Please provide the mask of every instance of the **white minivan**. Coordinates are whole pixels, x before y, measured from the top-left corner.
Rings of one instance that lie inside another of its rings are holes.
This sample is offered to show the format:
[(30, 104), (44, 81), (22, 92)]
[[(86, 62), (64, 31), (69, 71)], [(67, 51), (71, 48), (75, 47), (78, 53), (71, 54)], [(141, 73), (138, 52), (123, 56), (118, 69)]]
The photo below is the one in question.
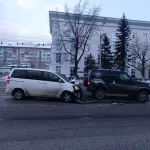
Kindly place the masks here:
[(69, 102), (75, 99), (80, 99), (82, 91), (81, 90), (78, 86), (71, 83), (69, 83), (69, 81), (65, 76), (58, 73), (56, 73), (52, 71), (39, 69), (23, 68), (16, 68), (12, 69), (8, 77), (6, 87), (6, 94), (12, 95), (16, 100), (20, 100), (24, 98), (26, 96), (38, 97), (42, 97), (61, 98), (63, 101), (68, 102)]

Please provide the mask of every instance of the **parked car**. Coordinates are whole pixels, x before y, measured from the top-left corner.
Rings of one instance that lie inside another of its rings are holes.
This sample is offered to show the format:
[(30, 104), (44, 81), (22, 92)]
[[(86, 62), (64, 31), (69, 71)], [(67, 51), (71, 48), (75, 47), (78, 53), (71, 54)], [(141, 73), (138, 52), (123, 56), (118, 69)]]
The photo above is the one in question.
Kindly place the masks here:
[(38, 69), (22, 68), (14, 68), (16, 69), (12, 69), (8, 77), (7, 81), (6, 90), (6, 94), (12, 95), (16, 100), (20, 100), (24, 98), (26, 96), (40, 97), (44, 97), (61, 98), (63, 101), (68, 102), (69, 102), (75, 99), (80, 99), (80, 92), (81, 92), (79, 87), (74, 85), (70, 83), (69, 82), (63, 75), (56, 73), (52, 71)]
[(141, 102), (145, 102), (149, 100), (148, 99), (150, 92), (150, 84), (148, 83), (137, 81), (137, 80), (132, 78), (127, 74), (123, 72), (110, 70), (94, 70), (92, 71), (91, 72), (89, 76), (88, 85), (88, 86), (87, 90), (90, 92), (99, 100), (104, 99), (106, 94), (115, 94), (124, 95), (128, 95), (136, 99)]
[(8, 80), (7, 79), (9, 72), (0, 72), (0, 79), (4, 80)]

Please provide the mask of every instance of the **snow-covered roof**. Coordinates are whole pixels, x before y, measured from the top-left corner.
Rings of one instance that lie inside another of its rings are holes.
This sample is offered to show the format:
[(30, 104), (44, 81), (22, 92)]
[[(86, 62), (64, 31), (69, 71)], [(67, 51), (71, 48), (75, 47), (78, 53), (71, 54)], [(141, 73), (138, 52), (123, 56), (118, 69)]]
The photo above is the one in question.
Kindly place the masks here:
[(6, 43), (0, 42), (0, 47), (13, 47), (28, 48), (35, 48), (50, 49), (51, 48), (51, 44), (49, 43), (25, 43), (21, 42), (23, 43), (15, 42), (4, 42)]

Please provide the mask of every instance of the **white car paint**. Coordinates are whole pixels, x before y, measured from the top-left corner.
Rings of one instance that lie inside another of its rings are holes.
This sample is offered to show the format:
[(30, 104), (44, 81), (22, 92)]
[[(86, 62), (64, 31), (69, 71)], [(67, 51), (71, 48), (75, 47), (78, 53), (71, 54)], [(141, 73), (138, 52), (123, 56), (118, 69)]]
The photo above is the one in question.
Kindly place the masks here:
[[(9, 84), (6, 85), (6, 94), (11, 95), (14, 89), (19, 88), (23, 90), (25, 94), (25, 96), (45, 97), (60, 98), (63, 91), (75, 92), (74, 91), (74, 87), (77, 91), (79, 89), (78, 87), (66, 81), (60, 76), (56, 73), (52, 71), (39, 69), (21, 68), (15, 68), (17, 69), (12, 69), (8, 77), (10, 77), (10, 81)], [(25, 79), (15, 78), (11, 77), (12, 74), (14, 70), (20, 70), (18, 69), (22, 70), (33, 71), (40, 71), (50, 73), (52, 73), (59, 77), (63, 82), (64, 83), (58, 82), (45, 81), (39, 80)]]

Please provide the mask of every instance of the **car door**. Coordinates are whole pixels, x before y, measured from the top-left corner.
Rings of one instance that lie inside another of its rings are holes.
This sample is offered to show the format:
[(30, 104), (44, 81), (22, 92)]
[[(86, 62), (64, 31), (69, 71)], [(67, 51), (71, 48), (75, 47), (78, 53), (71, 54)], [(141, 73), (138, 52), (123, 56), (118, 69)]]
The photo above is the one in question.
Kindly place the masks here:
[(108, 89), (108, 93), (111, 94), (116, 94), (117, 93), (118, 85), (119, 84), (116, 84), (119, 79), (119, 77), (117, 73), (109, 71), (110, 72), (106, 71), (104, 72), (101, 73), (101, 78), (104, 82), (105, 81), (107, 89)]
[(113, 81), (116, 83), (114, 83), (116, 86), (116, 92), (118, 93), (125, 94), (129, 94), (133, 92), (135, 87), (133, 83), (132, 82), (131, 78), (128, 74), (124, 73), (120, 73), (119, 75), (118, 73), (119, 77), (117, 81)]
[(57, 96), (60, 92), (61, 87), (61, 83), (58, 81), (62, 80), (54, 73), (48, 72), (44, 71), (46, 72), (43, 72), (44, 76), (44, 78), (45, 86), (44, 84), (45, 90), (44, 91), (46, 96), (52, 97), (56, 98), (54, 97), (58, 97)]
[(24, 85), (26, 92), (29, 96), (43, 96), (43, 91), (42, 93), (43, 87), (43, 83), (42, 78), (43, 80), (43, 75), (42, 71), (34, 70), (27, 70), (28, 75), (28, 79), (26, 80), (25, 81), (25, 85)]

